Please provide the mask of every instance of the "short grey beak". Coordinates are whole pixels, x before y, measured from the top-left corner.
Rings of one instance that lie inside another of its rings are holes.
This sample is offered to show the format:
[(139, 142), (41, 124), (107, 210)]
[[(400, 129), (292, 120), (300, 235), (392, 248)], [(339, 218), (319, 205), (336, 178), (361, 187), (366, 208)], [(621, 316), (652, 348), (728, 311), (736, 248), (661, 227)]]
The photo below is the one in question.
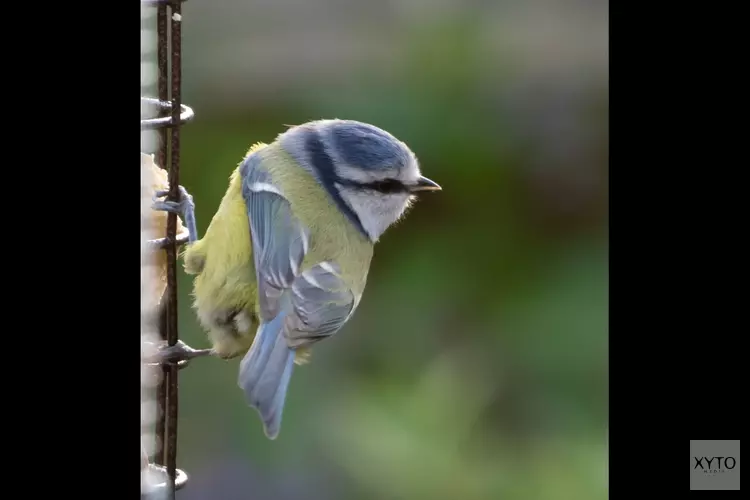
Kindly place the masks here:
[(431, 180), (425, 177), (420, 177), (416, 184), (409, 186), (410, 192), (429, 191), (441, 191), (442, 189), (438, 184)]

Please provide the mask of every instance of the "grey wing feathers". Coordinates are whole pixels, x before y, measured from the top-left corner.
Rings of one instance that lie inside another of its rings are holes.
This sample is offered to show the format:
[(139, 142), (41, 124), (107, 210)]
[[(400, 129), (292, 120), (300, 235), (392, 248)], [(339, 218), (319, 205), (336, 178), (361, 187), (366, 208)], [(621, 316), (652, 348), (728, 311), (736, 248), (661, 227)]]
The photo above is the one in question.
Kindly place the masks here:
[(262, 167), (258, 155), (250, 155), (243, 166), (243, 196), (247, 205), (253, 245), (253, 255), (258, 285), (258, 297), (262, 321), (269, 321), (277, 315), (279, 308), (279, 300), (284, 289), (289, 288), (298, 272), (308, 248), (308, 232), (292, 214), (289, 204), (281, 192), (273, 183), (269, 175)]
[(295, 281), (292, 286), (292, 302), (294, 313), (285, 318), (285, 333), (288, 345), (292, 348), (296, 348), (309, 345), (333, 334), (343, 326), (353, 309), (355, 298), (350, 289), (343, 283), (338, 274), (338, 268), (334, 263), (324, 262), (302, 273)]
[(309, 232), (292, 214), (289, 203), (264, 169), (258, 156), (250, 155), (242, 166), (243, 186), (243, 196), (247, 205), (254, 252), (254, 260), (258, 284), (258, 297), (262, 322), (268, 322), (277, 316), (283, 291), (290, 289), (292, 311), (285, 317), (283, 331), (290, 349), (309, 345), (333, 334), (345, 323), (352, 311), (356, 302), (352, 291), (341, 280), (338, 266), (331, 262), (323, 262), (301, 273), (299, 271), (309, 246)]

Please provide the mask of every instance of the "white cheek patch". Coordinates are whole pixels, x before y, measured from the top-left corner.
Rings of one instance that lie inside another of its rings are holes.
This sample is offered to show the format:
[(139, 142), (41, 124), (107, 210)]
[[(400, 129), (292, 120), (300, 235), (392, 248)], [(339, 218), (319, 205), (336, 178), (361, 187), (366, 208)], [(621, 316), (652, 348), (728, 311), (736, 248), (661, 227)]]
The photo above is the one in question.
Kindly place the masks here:
[(339, 188), (342, 197), (357, 215), (363, 227), (370, 237), (371, 241), (376, 242), (386, 229), (399, 218), (404, 211), (408, 202), (409, 196), (405, 194), (397, 194), (385, 195), (363, 191), (347, 187)]

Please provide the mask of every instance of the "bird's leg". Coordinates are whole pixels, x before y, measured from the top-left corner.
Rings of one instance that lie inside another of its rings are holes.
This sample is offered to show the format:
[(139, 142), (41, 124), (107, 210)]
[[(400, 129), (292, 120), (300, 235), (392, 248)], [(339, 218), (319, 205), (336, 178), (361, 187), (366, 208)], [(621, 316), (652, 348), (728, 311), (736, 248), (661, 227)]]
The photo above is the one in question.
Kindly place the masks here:
[(156, 352), (153, 356), (149, 356), (151, 362), (165, 364), (177, 364), (198, 357), (216, 355), (213, 349), (194, 349), (178, 339), (174, 346), (169, 346), (167, 340), (163, 340), (167, 335), (167, 303), (168, 289), (164, 289), (162, 296), (158, 304), (157, 312), (158, 316), (157, 321), (159, 334), (163, 339), (156, 342), (147, 341), (143, 342)]
[(154, 197), (154, 201), (152, 205), (152, 209), (175, 213), (181, 216), (189, 234), (189, 243), (193, 243), (198, 239), (197, 234), (197, 230), (195, 218), (195, 206), (192, 197), (183, 186), (178, 186), (180, 200), (176, 202), (164, 200), (156, 200), (168, 195), (168, 191), (157, 191)]
[(168, 346), (166, 341), (162, 341), (157, 344), (158, 346), (154, 361), (169, 364), (173, 364), (199, 357), (216, 355), (213, 349), (195, 349), (189, 346), (179, 339), (174, 346)]

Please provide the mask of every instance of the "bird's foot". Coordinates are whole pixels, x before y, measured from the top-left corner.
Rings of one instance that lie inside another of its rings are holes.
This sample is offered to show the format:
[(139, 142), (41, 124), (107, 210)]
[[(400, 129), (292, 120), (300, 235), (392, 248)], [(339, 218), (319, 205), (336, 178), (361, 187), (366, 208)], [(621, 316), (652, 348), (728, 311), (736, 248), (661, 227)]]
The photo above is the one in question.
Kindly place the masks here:
[(168, 196), (168, 191), (156, 191), (153, 200), (152, 208), (156, 210), (169, 212), (179, 214), (188, 230), (189, 236), (189, 242), (192, 243), (197, 240), (197, 231), (195, 219), (195, 206), (192, 197), (183, 186), (178, 186), (179, 197), (179, 201), (160, 200), (157, 198), (162, 198)]
[(188, 361), (194, 358), (215, 355), (214, 349), (195, 349), (189, 346), (179, 339), (176, 344), (172, 346), (168, 346), (165, 341), (158, 342), (157, 352), (154, 361), (165, 364), (178, 364), (184, 361)]

